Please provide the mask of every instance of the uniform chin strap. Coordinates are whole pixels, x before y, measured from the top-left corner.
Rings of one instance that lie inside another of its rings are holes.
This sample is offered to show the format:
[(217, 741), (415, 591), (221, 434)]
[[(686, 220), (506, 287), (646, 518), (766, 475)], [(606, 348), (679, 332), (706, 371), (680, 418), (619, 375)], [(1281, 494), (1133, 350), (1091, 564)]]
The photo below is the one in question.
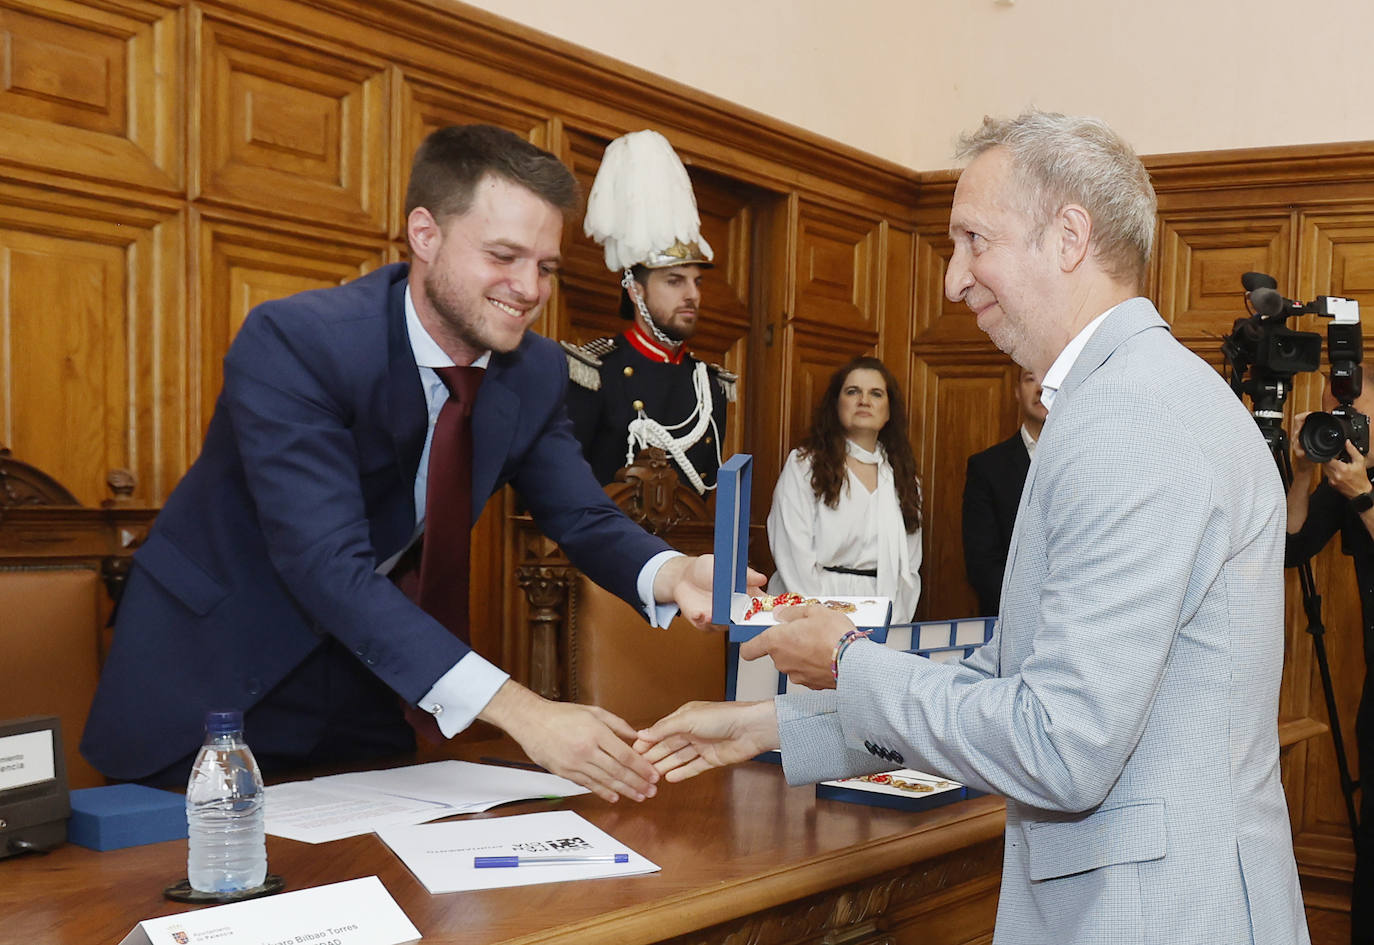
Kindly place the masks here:
[(654, 338), (670, 349), (676, 349), (682, 342), (669, 337), (656, 325), (645, 304), (637, 282), (634, 277), (632, 269), (626, 268), (623, 272), (621, 284), (632, 300)]
[[(712, 431), (717, 468), (721, 459), (720, 437), (714, 421), (709, 373), (705, 363), (699, 361), (694, 367), (693, 384), (697, 402), (695, 410), (682, 422), (668, 428), (647, 416), (641, 407), (636, 418), (630, 421), (628, 428), (626, 465), (630, 465), (639, 451), (650, 446), (662, 449), (671, 456), (699, 494), (715, 489), (715, 485), (707, 486), (685, 453), (700, 440), (708, 428)], [(672, 434), (690, 424), (690, 429), (679, 437)]]

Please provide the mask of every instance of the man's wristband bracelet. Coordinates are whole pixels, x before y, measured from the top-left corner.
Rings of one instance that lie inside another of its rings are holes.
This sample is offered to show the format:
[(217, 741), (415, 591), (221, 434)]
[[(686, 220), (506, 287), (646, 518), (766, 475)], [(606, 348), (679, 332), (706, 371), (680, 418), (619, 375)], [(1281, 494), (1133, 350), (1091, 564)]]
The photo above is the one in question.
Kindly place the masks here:
[(844, 652), (855, 640), (868, 637), (872, 632), (868, 630), (853, 629), (846, 632), (837, 642), (832, 653), (832, 659), (831, 668), (833, 677), (838, 681), (838, 666)]
[(1362, 514), (1374, 506), (1374, 490), (1370, 491), (1354, 497), (1349, 500), (1350, 507), (1358, 514)]

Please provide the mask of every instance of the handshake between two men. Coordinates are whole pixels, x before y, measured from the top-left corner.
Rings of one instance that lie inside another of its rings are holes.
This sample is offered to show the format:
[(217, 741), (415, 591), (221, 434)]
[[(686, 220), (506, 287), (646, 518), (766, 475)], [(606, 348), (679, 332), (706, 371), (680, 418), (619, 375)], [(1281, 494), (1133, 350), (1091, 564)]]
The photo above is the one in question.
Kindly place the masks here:
[[(659, 779), (678, 783), (712, 768), (741, 762), (780, 746), (777, 720), (773, 700), (748, 703), (722, 702), (691, 702), (639, 732), (617, 716), (599, 707), (557, 703), (561, 721), (548, 720), (547, 739), (520, 740), (530, 758), (557, 774), (581, 784), (609, 803), (624, 797), (639, 801), (655, 796)], [(834, 688), (836, 679), (833, 660), (837, 644), (855, 626), (840, 612), (815, 604), (780, 608), (774, 612), (778, 623), (741, 645), (740, 656), (748, 661), (770, 655), (777, 669), (810, 689)], [(708, 626), (709, 599), (700, 606), (683, 607), (682, 614), (700, 629)], [(748, 581), (751, 593), (758, 593), (764, 579), (751, 569)], [(585, 716), (586, 725), (570, 725), (580, 713)], [(546, 713), (551, 705), (540, 700)]]

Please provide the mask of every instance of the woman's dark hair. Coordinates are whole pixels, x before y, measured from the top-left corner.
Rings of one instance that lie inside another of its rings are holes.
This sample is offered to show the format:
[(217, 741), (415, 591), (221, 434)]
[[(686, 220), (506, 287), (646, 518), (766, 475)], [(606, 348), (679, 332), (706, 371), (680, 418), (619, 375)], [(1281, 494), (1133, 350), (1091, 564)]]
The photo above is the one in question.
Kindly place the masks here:
[(881, 360), (866, 356), (853, 359), (834, 373), (816, 410), (811, 430), (799, 448), (803, 455), (810, 457), (812, 465), (812, 486), (815, 496), (831, 508), (837, 507), (841, 490), (846, 485), (846, 433), (839, 420), (838, 403), (845, 382), (852, 372), (865, 369), (877, 372), (882, 376), (887, 389), (889, 418), (878, 435), (893, 470), (896, 491), (907, 533), (914, 532), (921, 522), (921, 499), (915, 459), (907, 434), (907, 417), (904, 402), (895, 377)]
[(471, 206), (477, 184), (490, 173), (527, 189), (568, 216), (579, 208), (579, 191), (575, 178), (558, 158), (509, 131), (489, 125), (464, 125), (440, 128), (428, 135), (415, 152), (405, 200), (405, 214), (424, 206), (441, 225), (451, 216), (464, 214)]

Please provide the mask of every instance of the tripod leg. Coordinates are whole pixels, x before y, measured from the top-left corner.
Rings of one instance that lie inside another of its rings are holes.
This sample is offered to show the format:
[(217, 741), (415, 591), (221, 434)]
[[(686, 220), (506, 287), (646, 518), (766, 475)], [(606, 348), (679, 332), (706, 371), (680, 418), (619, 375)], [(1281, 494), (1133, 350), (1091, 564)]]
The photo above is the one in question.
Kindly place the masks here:
[[(1339, 716), (1324, 641), (1325, 630), (1321, 619), (1321, 598), (1317, 591), (1309, 560), (1298, 566), (1304, 613), (1307, 619), (1307, 632), (1312, 638), (1323, 690), (1339, 777), (1352, 837), (1358, 839), (1358, 818), (1354, 796), (1356, 785), (1351, 776), (1344, 746)], [(1291, 486), (1293, 475), (1287, 448), (1287, 437), (1279, 430), (1279, 435), (1272, 444), (1274, 456), (1280, 472), (1285, 492)]]

